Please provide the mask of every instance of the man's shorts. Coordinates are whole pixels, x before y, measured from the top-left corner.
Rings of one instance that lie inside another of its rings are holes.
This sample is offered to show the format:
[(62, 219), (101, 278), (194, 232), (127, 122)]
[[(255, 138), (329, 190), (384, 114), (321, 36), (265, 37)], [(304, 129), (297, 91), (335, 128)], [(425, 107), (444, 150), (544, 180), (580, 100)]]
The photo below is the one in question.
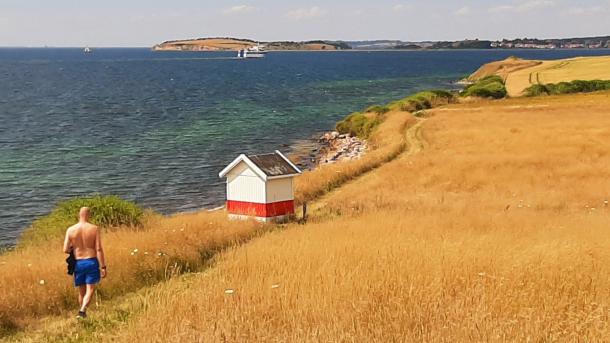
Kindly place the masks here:
[(76, 264), (74, 274), (74, 279), (75, 287), (86, 285), (90, 285), (99, 283), (100, 279), (100, 272), (99, 263), (97, 258), (89, 258), (87, 259), (76, 260)]

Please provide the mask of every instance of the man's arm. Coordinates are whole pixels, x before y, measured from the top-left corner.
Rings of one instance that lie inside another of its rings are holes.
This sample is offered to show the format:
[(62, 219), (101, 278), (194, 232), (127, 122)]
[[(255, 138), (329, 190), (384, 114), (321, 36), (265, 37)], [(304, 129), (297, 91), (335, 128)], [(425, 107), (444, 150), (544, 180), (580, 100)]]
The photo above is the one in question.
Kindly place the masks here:
[(69, 228), (66, 232), (63, 247), (63, 252), (67, 254), (69, 254), (71, 250), (70, 238), (69, 237)]
[(98, 261), (100, 265), (101, 269), (101, 273), (102, 277), (106, 277), (106, 264), (104, 252), (102, 243), (101, 238), (100, 230), (98, 227), (96, 230), (96, 249)]

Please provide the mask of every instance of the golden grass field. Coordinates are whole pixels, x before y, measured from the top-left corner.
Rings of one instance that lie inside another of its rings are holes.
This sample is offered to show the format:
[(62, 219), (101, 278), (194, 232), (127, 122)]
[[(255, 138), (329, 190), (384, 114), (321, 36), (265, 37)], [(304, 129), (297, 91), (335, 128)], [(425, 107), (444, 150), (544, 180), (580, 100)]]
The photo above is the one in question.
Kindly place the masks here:
[[(102, 284), (99, 299), (109, 301), (147, 286), (153, 285), (184, 273), (200, 271), (207, 267), (211, 257), (223, 249), (239, 244), (267, 231), (275, 229), (272, 225), (262, 225), (254, 221), (238, 222), (228, 221), (225, 211), (203, 212), (193, 214), (180, 214), (169, 217), (153, 216), (147, 219), (142, 229), (136, 231), (128, 229), (110, 231), (103, 236), (110, 276)], [(37, 328), (40, 317), (59, 315), (65, 318), (68, 311), (77, 307), (71, 279), (65, 274), (64, 256), (60, 250), (63, 240), (17, 250), (0, 256), (0, 290), (10, 290), (0, 292), (0, 335)], [(359, 160), (320, 168), (312, 172), (306, 172), (296, 183), (296, 195), (299, 202), (310, 201), (399, 155), (405, 148), (405, 130), (413, 118), (407, 115), (388, 117), (371, 137), (369, 153)]]
[[(321, 174), (331, 192), (305, 191), (307, 176), (300, 180), (299, 193), (321, 195), (307, 225), (291, 224), (219, 254), (211, 268), (189, 276), (169, 280), (93, 308), (88, 322), (80, 325), (62, 316), (31, 322), (24, 333), (8, 338), (17, 341), (92, 340), (125, 342), (208, 341), (246, 342), (259, 341), (389, 342), (398, 341), (455, 342), (557, 341), (568, 342), (606, 342), (610, 336), (610, 149), (610, 93), (474, 102), (428, 110), (426, 120), (416, 124), (406, 112), (390, 112), (381, 129), (396, 132), (410, 122), (408, 133), (402, 132), (409, 150), (372, 171), (332, 189), (333, 174)], [(112, 267), (133, 258), (125, 252), (111, 263), (109, 284), (113, 277)], [(182, 217), (180, 223), (193, 225), (200, 217)], [(14, 265), (9, 270), (15, 278), (24, 267)], [(138, 242), (143, 244), (149, 233), (142, 233)]]
[(610, 80), (610, 56), (598, 56), (594, 57), (579, 57), (566, 59), (538, 61), (526, 60), (515, 58), (509, 58), (505, 60), (487, 63), (466, 79), (470, 81), (475, 81), (490, 75), (499, 75), (505, 80), (508, 93), (510, 97), (517, 97), (523, 95), (524, 90), (534, 84), (546, 84), (578, 80)]

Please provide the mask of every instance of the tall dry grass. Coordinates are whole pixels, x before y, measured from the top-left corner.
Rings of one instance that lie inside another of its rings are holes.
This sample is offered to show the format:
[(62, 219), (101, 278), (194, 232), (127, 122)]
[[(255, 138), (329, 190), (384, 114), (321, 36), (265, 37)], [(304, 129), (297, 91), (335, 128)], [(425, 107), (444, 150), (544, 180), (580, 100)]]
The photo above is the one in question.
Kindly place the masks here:
[[(184, 214), (171, 217), (150, 217), (141, 231), (116, 231), (104, 233), (102, 237), (108, 265), (108, 277), (102, 282), (98, 292), (100, 301), (107, 300), (145, 286), (149, 286), (185, 272), (201, 270), (215, 253), (229, 246), (250, 238), (262, 230), (263, 226), (255, 222), (228, 222), (224, 212), (204, 212), (195, 214)], [(53, 242), (19, 249), (0, 256), (0, 327), (5, 333), (16, 330), (29, 323), (31, 319), (47, 315), (60, 313), (77, 307), (76, 296), (71, 277), (66, 274), (65, 254), (61, 252), (62, 241)]]
[(610, 171), (610, 94), (522, 99), (454, 106), (433, 111), (423, 128), (428, 147), (416, 156), (405, 155), (328, 194), (321, 212), (334, 211), (342, 216), (270, 234), (222, 254), (214, 268), (185, 282), (170, 282), (157, 288), (146, 298), (147, 310), (105, 339), (129, 341), (405, 341), (449, 342), (474, 341), (606, 341), (610, 335), (610, 240), (609, 229)]
[[(203, 212), (195, 214), (182, 214), (170, 217), (150, 217), (139, 231), (121, 230), (105, 233), (103, 238), (108, 264), (108, 278), (102, 282), (99, 293), (101, 299), (109, 300), (144, 287), (149, 286), (186, 272), (200, 271), (218, 251), (247, 240), (264, 231), (264, 227), (254, 222), (228, 222), (225, 212)], [(0, 308), (0, 334), (14, 332), (33, 323), (42, 316), (57, 314), (77, 307), (75, 294), (71, 278), (66, 275), (61, 250), (62, 241), (51, 241), (36, 247), (26, 247), (0, 256)], [(299, 200), (311, 200), (333, 188), (397, 156), (404, 148), (404, 132), (412, 117), (404, 112), (388, 113), (370, 140), (371, 150), (360, 160), (322, 168), (305, 174), (297, 183), (297, 195)]]

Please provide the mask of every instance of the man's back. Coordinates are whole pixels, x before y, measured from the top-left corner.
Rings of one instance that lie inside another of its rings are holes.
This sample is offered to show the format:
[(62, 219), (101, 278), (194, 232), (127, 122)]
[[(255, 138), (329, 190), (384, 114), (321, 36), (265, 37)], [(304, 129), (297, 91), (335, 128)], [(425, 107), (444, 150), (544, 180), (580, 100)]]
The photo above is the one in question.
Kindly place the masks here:
[(79, 260), (84, 259), (97, 257), (97, 250), (96, 243), (98, 227), (89, 223), (78, 223), (67, 229), (67, 234), (74, 252), (75, 258)]

